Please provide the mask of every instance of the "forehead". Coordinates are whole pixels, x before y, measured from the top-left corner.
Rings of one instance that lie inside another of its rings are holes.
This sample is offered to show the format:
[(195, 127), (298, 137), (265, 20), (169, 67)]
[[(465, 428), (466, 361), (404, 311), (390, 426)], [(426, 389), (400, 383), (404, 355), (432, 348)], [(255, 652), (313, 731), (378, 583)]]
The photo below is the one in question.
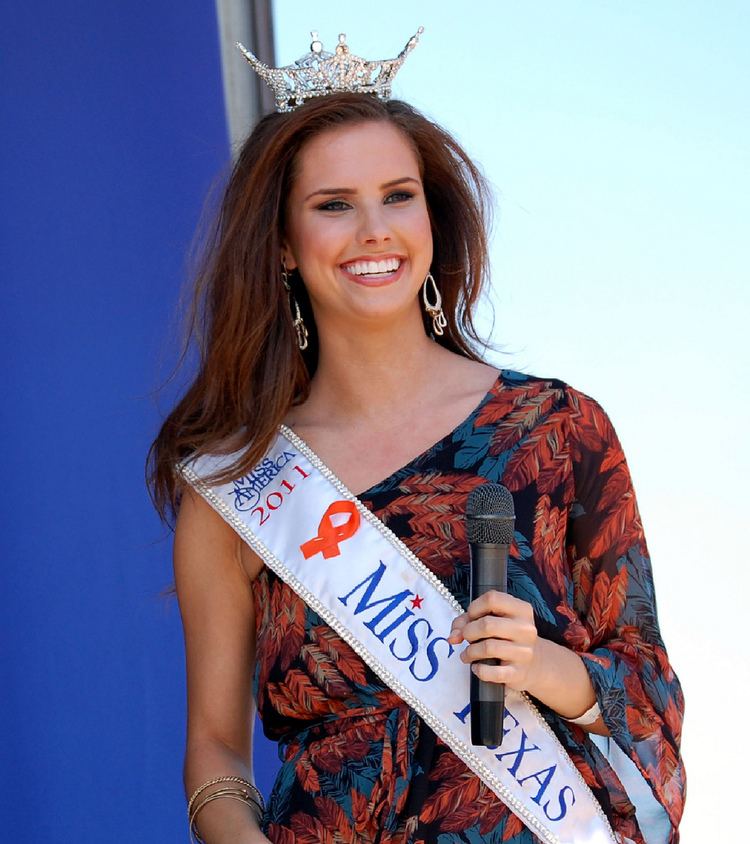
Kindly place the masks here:
[(334, 187), (354, 187), (359, 183), (374, 182), (378, 184), (406, 176), (420, 179), (420, 170), (418, 158), (410, 139), (399, 129), (387, 122), (368, 122), (349, 126), (337, 127), (318, 134), (304, 145), (298, 154), (295, 169), (293, 190), (305, 191), (324, 185)]

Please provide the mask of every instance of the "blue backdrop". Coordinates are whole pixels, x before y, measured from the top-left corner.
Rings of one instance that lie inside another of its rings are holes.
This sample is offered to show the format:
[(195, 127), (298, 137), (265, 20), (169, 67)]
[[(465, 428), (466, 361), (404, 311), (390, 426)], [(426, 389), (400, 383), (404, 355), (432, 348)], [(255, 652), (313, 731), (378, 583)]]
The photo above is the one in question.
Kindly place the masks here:
[[(0, 40), (3, 157), (0, 171), (2, 298), (0, 339), (5, 370), (2, 408), (3, 452), (3, 728), (0, 838), (15, 842), (181, 842), (187, 839), (181, 776), (185, 721), (183, 643), (176, 601), (159, 595), (171, 581), (171, 537), (152, 512), (143, 481), (144, 454), (175, 391), (167, 388), (157, 403), (152, 395), (176, 354), (175, 308), (185, 276), (185, 255), (208, 187), (228, 159), (216, 24), (213, 3), (126, 3), (101, 0), (64, 4), (45, 2), (5, 4)], [(257, 781), (267, 793), (277, 763), (263, 739)]]

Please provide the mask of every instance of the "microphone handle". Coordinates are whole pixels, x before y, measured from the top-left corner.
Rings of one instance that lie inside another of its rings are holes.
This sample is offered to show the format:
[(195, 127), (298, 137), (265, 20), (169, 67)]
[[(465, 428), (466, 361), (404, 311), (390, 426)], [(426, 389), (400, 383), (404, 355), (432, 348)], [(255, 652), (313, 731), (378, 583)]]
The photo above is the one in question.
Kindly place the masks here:
[[(476, 746), (495, 747), (502, 744), (503, 730), (505, 688), (504, 684), (484, 681), (477, 677), (472, 670), (470, 677), (470, 708), (472, 744)], [(470, 598), (472, 602), (486, 592), (492, 590), (507, 592), (507, 562), (509, 546), (495, 543), (470, 543), (471, 566), (470, 571)], [(475, 661), (489, 665), (500, 665), (502, 661), (494, 657)]]

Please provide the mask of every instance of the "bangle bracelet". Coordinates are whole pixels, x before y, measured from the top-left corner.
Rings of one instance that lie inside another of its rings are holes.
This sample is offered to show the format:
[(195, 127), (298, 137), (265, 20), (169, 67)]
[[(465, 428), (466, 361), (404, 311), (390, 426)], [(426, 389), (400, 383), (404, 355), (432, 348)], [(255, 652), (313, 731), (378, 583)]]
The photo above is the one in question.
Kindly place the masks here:
[(212, 793), (203, 799), (195, 809), (189, 819), (189, 829), (190, 841), (193, 842), (194, 838), (199, 842), (203, 842), (195, 825), (195, 821), (199, 813), (204, 806), (216, 799), (227, 797), (243, 803), (251, 807), (258, 823), (260, 824), (262, 820), (262, 811), (256, 801), (251, 798), (247, 792), (233, 789), (223, 789)]
[(189, 817), (190, 822), (194, 819), (200, 810), (204, 805), (212, 800), (225, 796), (234, 796), (252, 806), (262, 812), (262, 808), (258, 802), (251, 793), (244, 789), (230, 788), (219, 789), (204, 797), (194, 809)]
[[(242, 802), (251, 807), (258, 823), (261, 824), (265, 809), (265, 805), (261, 792), (251, 783), (239, 776), (226, 776), (215, 778), (201, 785), (194, 791), (189, 800), (187, 810), (189, 826), (189, 835), (191, 844), (196, 840), (201, 844), (205, 844), (199, 834), (195, 822), (197, 815), (205, 805), (215, 799), (226, 797)], [(199, 796), (207, 787), (222, 783), (238, 783), (245, 788), (225, 787), (217, 789), (202, 799), (193, 810), (193, 806)]]
[(192, 806), (198, 795), (209, 786), (225, 782), (234, 782), (243, 785), (256, 795), (256, 799), (260, 806), (261, 811), (265, 811), (265, 806), (263, 798), (258, 788), (244, 778), (237, 776), (225, 776), (212, 779), (201, 785), (194, 791), (189, 800), (187, 810), (188, 816), (190, 815)]
[(582, 726), (587, 726), (593, 724), (601, 715), (601, 711), (597, 700), (593, 706), (577, 718), (565, 718), (570, 723)]

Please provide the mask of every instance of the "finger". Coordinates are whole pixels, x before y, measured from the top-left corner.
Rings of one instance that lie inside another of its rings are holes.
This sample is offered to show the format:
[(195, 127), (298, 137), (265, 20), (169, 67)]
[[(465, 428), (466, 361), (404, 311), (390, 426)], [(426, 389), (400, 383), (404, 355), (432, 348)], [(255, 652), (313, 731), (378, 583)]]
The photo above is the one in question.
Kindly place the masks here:
[(461, 632), (463, 637), (466, 641), (473, 642), (490, 638), (502, 639), (531, 645), (537, 638), (537, 631), (533, 619), (506, 617), (500, 617), (492, 615), (487, 615), (465, 625)]
[(488, 614), (504, 616), (523, 616), (530, 613), (533, 615), (533, 609), (529, 603), (507, 593), (500, 592), (496, 590), (489, 590), (473, 601), (467, 609), (466, 614), (469, 620), (476, 619)]
[(490, 614), (469, 622), (462, 629), (462, 635), (465, 640), (472, 642), (487, 638), (513, 638), (512, 631), (515, 624), (513, 620), (506, 617), (496, 616)]
[(487, 682), (508, 684), (512, 680), (513, 674), (513, 669), (509, 666), (493, 666), (476, 663), (471, 666), (471, 669), (478, 678)]
[(453, 619), (451, 630), (448, 637), (448, 641), (452, 642), (461, 641), (463, 637), (462, 632), (468, 620), (465, 612)]
[(485, 659), (499, 659), (506, 663), (521, 665), (528, 663), (531, 659), (532, 653), (529, 647), (512, 642), (495, 639), (486, 639), (471, 645), (463, 650), (459, 657), (462, 662), (471, 663)]

